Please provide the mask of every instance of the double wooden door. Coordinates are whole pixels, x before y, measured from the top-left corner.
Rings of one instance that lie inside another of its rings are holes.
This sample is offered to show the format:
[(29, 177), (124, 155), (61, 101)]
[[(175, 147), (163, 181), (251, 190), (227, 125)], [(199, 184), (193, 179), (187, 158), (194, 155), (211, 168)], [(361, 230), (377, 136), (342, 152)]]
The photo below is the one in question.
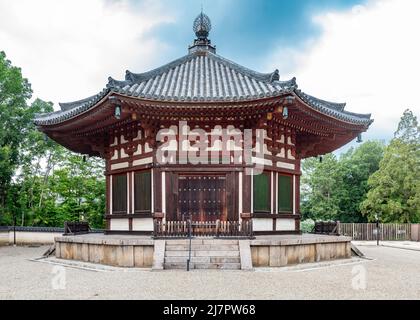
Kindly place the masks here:
[(214, 221), (218, 220), (225, 221), (227, 220), (227, 210), (226, 201), (227, 197), (226, 186), (226, 175), (180, 175), (178, 179), (178, 211), (177, 209), (178, 220), (186, 220), (191, 214), (193, 221)]

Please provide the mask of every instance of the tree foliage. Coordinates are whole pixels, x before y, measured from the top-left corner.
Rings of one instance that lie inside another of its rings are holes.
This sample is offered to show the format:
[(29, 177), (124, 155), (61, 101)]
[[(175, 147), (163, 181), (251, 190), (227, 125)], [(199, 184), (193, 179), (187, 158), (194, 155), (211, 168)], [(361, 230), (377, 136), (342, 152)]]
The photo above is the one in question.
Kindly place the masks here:
[(14, 173), (19, 164), (21, 153), (21, 146), (27, 132), (28, 125), (33, 117), (33, 110), (27, 105), (26, 101), (31, 97), (32, 93), (31, 87), (28, 81), (24, 79), (19, 68), (12, 66), (11, 62), (7, 60), (4, 52), (0, 52), (0, 122), (1, 126), (0, 135), (0, 207), (4, 207), (7, 194), (6, 192), (12, 179)]
[(333, 154), (329, 154), (323, 157), (321, 162), (318, 158), (307, 159), (303, 161), (302, 194), (302, 212), (305, 218), (310, 218), (316, 220), (338, 220), (344, 222), (363, 222), (365, 219), (362, 215), (359, 207), (361, 202), (365, 199), (368, 188), (367, 182), (370, 175), (378, 169), (380, 161), (382, 157), (384, 147), (382, 143), (375, 141), (368, 141), (357, 148), (352, 148), (338, 158)]
[(83, 157), (72, 153), (59, 145), (39, 131), (33, 123), (33, 119), (36, 113), (53, 112), (53, 104), (37, 99), (29, 104), (28, 101), (32, 93), (29, 82), (23, 78), (20, 69), (13, 66), (6, 58), (4, 53), (0, 53), (0, 121), (2, 128), (0, 135), (0, 224), (12, 224), (15, 216), (18, 225), (27, 226), (62, 226), (65, 220), (88, 220), (93, 227), (104, 227), (105, 197), (104, 164), (102, 160), (93, 158), (83, 161)]
[(403, 223), (420, 221), (420, 128), (416, 117), (411, 111), (406, 110), (403, 115), (399, 124), (398, 129), (394, 134), (394, 138), (386, 149), (378, 171), (371, 176), (368, 182), (370, 189), (367, 195), (367, 198), (361, 205), (362, 212), (367, 216), (370, 221), (375, 220), (376, 214), (382, 222), (398, 222)]

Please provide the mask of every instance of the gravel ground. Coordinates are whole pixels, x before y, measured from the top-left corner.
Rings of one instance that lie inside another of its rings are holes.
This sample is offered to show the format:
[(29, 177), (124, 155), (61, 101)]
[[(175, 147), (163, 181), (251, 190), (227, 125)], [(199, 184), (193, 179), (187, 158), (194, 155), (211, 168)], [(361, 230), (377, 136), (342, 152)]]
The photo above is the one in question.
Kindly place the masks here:
[[(420, 252), (394, 248), (365, 245), (360, 247), (364, 254), (373, 259), (350, 264), (329, 266), (321, 265), (317, 268), (260, 269), (254, 272), (230, 271), (194, 271), (189, 273), (182, 271), (169, 271), (153, 272), (145, 270), (128, 271), (93, 271), (64, 267), (65, 288), (54, 289), (54, 285), (61, 284), (57, 279), (57, 266), (45, 263), (30, 261), (29, 259), (40, 257), (47, 247), (32, 248), (28, 247), (0, 247), (0, 299), (169, 299), (338, 299), (420, 299)], [(365, 274), (366, 281), (362, 281)]]

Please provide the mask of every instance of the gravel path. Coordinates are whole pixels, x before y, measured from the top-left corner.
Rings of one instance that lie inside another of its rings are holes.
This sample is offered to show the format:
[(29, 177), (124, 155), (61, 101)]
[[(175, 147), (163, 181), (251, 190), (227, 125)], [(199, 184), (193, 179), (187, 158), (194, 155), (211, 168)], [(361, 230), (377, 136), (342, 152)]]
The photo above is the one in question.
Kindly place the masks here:
[[(28, 247), (0, 247), (0, 299), (248, 299), (252, 300), (257, 299), (420, 299), (420, 252), (387, 247), (361, 246), (360, 249), (369, 257), (374, 259), (355, 264), (337, 265), (306, 270), (289, 268), (285, 270), (277, 269), (269, 269), (253, 272), (231, 271), (194, 271), (189, 273), (182, 271), (165, 271), (161, 272), (141, 271), (91, 271), (72, 268), (63, 268), (65, 276), (65, 289), (53, 289), (53, 285), (57, 285), (57, 266), (44, 263), (29, 261), (29, 259), (40, 257), (47, 247), (32, 248)], [(366, 281), (362, 282), (364, 274)]]

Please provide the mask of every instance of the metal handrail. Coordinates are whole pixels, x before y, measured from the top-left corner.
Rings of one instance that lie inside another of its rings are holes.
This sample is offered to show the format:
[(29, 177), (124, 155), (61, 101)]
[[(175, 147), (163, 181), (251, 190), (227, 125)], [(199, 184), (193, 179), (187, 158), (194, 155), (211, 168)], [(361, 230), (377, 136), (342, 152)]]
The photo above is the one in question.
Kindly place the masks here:
[(189, 246), (189, 256), (187, 262), (187, 271), (190, 271), (191, 254), (192, 248), (192, 217), (191, 214), (188, 220), (188, 228)]

